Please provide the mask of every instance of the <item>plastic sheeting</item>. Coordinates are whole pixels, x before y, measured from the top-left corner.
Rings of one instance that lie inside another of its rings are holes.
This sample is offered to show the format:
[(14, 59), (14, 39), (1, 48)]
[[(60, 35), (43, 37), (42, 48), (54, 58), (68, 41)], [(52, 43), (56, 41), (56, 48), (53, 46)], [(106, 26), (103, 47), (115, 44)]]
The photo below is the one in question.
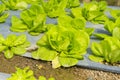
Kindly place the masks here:
[[(78, 66), (80, 66), (92, 69), (107, 71), (116, 73), (120, 73), (120, 67), (116, 66), (111, 66), (95, 62), (91, 61), (88, 59), (88, 55), (91, 53), (90, 48), (87, 49), (87, 53), (84, 57), (84, 60), (79, 61), (77, 65)], [(28, 39), (31, 43), (33, 47), (36, 45), (36, 41), (44, 34), (40, 34), (39, 36), (32, 36), (27, 33), (28, 32), (20, 33), (12, 32), (9, 30), (11, 23), (10, 24), (11, 18), (12, 17), (10, 16), (15, 15), (19, 17), (20, 11), (10, 11), (10, 15), (8, 19), (7, 19), (5, 23), (0, 24), (0, 34), (1, 34), (6, 37), (8, 34), (18, 34), (16, 35), (21, 34), (26, 34)], [(95, 32), (100, 33), (106, 33), (108, 32), (104, 30), (103, 25), (99, 24), (93, 24), (89, 22), (87, 22), (87, 27), (91, 27), (95, 28)], [(11, 75), (8, 74), (2, 73), (1, 73), (0, 74), (0, 80), (4, 80)], [(57, 20), (53, 19), (48, 18), (46, 23), (56, 23), (56, 21)], [(31, 57), (31, 54), (29, 53), (24, 54), (23, 56), (27, 57)], [(92, 36), (91, 38), (91, 42), (95, 41), (99, 41), (97, 40)], [(115, 9), (120, 8), (120, 7), (111, 7), (109, 8), (113, 8)], [(110, 14), (108, 13), (107, 13), (108, 15)]]

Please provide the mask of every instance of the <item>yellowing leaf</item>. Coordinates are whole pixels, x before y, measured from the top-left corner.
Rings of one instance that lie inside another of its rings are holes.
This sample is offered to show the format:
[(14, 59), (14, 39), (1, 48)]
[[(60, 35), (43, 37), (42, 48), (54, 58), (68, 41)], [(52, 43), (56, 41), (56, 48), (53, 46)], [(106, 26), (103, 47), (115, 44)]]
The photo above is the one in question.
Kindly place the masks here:
[(61, 66), (61, 64), (60, 64), (58, 56), (56, 57), (52, 60), (52, 68), (57, 68)]

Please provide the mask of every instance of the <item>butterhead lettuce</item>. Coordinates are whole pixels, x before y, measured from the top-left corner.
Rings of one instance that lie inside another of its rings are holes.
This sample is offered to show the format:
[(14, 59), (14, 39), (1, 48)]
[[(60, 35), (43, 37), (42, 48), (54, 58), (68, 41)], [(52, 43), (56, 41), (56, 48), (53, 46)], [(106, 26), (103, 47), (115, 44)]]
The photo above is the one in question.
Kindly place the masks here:
[(89, 56), (89, 59), (96, 62), (103, 62), (104, 61), (112, 64), (115, 63), (119, 62), (120, 60), (120, 44), (119, 46), (120, 42), (119, 39), (118, 39), (114, 37), (107, 37), (99, 43), (93, 42), (91, 47), (93, 54)]
[(10, 29), (11, 31), (18, 32), (22, 32), (27, 31), (32, 35), (38, 35), (42, 32), (46, 31), (46, 25), (45, 27), (46, 19), (46, 15), (43, 8), (41, 7), (43, 6), (37, 5), (32, 5), (29, 9), (22, 11), (20, 15), (20, 18), (13, 16), (12, 17), (11, 24), (12, 22)]
[(38, 50), (32, 53), (32, 57), (36, 59), (39, 59), (48, 61), (52, 61), (52, 65), (54, 69), (55, 68), (62, 66), (67, 67), (72, 66), (78, 63), (79, 60), (83, 59), (83, 56), (86, 52), (87, 46), (88, 48), (89, 40), (89, 36), (85, 31), (81, 30), (79, 30), (79, 31), (73, 28), (69, 28), (54, 26), (56, 27), (51, 27), (50, 30), (48, 30), (44, 36), (43, 34), (43, 37), (37, 41), (37, 44), (39, 48), (38, 49)]
[(26, 35), (22, 34), (23, 35), (16, 36), (15, 34), (12, 34), (8, 35), (5, 39), (1, 34), (0, 37), (0, 52), (3, 52), (6, 58), (8, 58), (8, 59), (13, 57), (15, 53), (15, 55), (21, 55), (25, 53), (27, 51), (26, 48), (30, 46), (30, 42), (28, 41), (27, 40)]

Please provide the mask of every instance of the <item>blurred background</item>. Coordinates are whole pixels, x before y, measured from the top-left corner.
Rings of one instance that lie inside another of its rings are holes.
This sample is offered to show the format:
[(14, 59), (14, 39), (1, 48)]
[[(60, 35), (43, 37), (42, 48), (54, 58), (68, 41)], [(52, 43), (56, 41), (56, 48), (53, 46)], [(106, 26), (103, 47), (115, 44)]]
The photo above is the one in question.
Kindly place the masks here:
[[(104, 0), (105, 1), (107, 1), (108, 5), (116, 6), (120, 6), (120, 0)], [(82, 2), (89, 2), (93, 0), (91, 0), (79, 0)], [(103, 1), (103, 0), (96, 0), (99, 1)]]

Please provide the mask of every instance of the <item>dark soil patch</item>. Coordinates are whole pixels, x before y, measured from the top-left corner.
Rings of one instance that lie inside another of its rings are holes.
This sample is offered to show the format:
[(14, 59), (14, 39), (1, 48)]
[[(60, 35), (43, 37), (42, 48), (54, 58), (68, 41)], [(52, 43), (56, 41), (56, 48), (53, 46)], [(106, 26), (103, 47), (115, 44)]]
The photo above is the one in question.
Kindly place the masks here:
[(80, 67), (76, 66), (68, 68), (64, 68), (62, 67), (57, 69), (53, 69), (51, 66), (51, 64), (52, 63), (38, 60), (36, 60), (29, 58), (19, 56), (15, 56), (11, 59), (8, 59), (4, 58), (3, 54), (0, 54), (0, 72), (11, 73), (15, 72), (15, 67), (23, 68), (27, 66), (31, 67), (29, 68), (33, 70), (36, 77), (39, 78), (37, 77), (41, 75), (46, 77), (47, 77), (47, 78), (52, 76), (53, 77), (57, 80), (120, 80), (120, 74), (116, 74), (107, 72), (99, 71), (87, 69)]

